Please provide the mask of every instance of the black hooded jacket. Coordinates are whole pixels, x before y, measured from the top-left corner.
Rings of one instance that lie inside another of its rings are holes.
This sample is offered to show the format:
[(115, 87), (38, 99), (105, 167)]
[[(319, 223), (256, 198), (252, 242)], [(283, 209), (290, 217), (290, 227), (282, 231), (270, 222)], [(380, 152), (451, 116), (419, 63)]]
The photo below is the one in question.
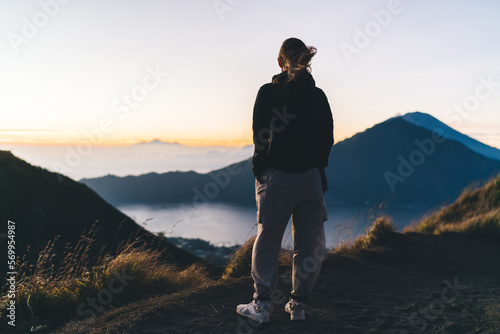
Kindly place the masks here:
[[(257, 94), (253, 114), (253, 138), (255, 149), (252, 159), (252, 171), (258, 179), (265, 169), (271, 167), (284, 172), (293, 173), (300, 173), (315, 167), (319, 168), (324, 178), (324, 169), (328, 164), (328, 158), (334, 141), (333, 134), (333, 118), (327, 98), (323, 91), (315, 86), (315, 82), (311, 74), (305, 72), (292, 80), (288, 80), (288, 73), (286, 71), (274, 76), (272, 82), (262, 86)], [(326, 186), (326, 179), (323, 179), (324, 187)]]

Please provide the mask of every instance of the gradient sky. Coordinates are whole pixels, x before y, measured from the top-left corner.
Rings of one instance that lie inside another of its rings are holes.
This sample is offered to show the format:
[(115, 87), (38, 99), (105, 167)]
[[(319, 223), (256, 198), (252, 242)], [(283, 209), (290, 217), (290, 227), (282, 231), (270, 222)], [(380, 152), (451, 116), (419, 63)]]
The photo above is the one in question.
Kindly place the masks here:
[[(387, 24), (378, 31), (373, 30), (370, 43), (347, 61), (342, 51), (342, 43), (353, 45), (358, 29), (364, 31), (367, 24), (375, 29), (373, 13), (387, 10), (391, 1), (336, 1), (192, 0), (188, 1), (130, 0), (71, 0), (44, 23), (40, 3), (53, 3), (57, 0), (5, 2), (0, 3), (0, 51), (0, 142), (67, 144), (85, 140), (84, 132), (96, 133), (101, 121), (112, 128), (94, 143), (101, 145), (124, 145), (156, 138), (193, 145), (242, 145), (251, 143), (251, 119), (253, 105), (258, 88), (279, 71), (276, 60), (282, 40), (294, 36), (319, 49), (312, 65), (314, 79), (328, 96), (334, 114), (336, 139), (341, 140), (395, 115), (418, 110), (429, 113), (459, 130), (493, 146), (500, 147), (500, 84), (471, 111), (460, 115), (449, 109), (471, 100), (481, 82), (480, 77), (500, 82), (500, 2), (493, 0), (402, 0)], [(140, 103), (125, 115), (125, 111), (117, 112), (123, 94), (128, 95), (135, 89), (138, 93), (148, 71), (156, 68), (169, 73), (158, 86), (147, 80), (151, 89)], [(44, 24), (32, 37), (23, 33), (23, 26), (34, 17)], [(230, 10), (218, 12), (213, 4), (230, 4)], [(24, 38), (15, 50), (13, 38)]]

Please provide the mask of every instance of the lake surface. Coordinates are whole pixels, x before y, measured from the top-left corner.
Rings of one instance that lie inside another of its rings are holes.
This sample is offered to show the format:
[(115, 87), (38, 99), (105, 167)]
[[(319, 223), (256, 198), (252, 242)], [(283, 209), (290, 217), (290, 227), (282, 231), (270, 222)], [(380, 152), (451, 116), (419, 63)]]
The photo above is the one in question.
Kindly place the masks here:
[[(243, 243), (252, 236), (256, 234), (257, 229), (256, 220), (256, 209), (252, 207), (238, 206), (222, 204), (209, 203), (201, 206), (195, 206), (186, 204), (176, 205), (151, 206), (147, 205), (133, 205), (119, 206), (118, 208), (133, 219), (139, 224), (145, 223), (145, 228), (152, 232), (165, 232), (166, 236), (189, 238), (199, 238), (210, 242), (215, 245), (222, 245), (229, 246)], [(380, 215), (386, 214), (392, 217), (397, 230), (401, 231), (404, 227), (421, 218), (428, 211), (422, 208), (394, 208), (386, 209), (350, 206), (328, 206), (328, 219), (325, 223), (325, 227), (327, 247), (335, 247), (344, 242), (353, 240), (358, 236), (365, 233), (366, 228)], [(283, 247), (290, 249), (292, 246), (291, 221), (288, 226), (283, 239)]]

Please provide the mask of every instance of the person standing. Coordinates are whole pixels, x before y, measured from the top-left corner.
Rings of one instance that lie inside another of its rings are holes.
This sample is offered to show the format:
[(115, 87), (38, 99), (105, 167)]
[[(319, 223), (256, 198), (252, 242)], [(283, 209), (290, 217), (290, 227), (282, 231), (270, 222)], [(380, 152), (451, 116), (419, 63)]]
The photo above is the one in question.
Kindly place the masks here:
[(252, 169), (255, 179), (258, 230), (252, 252), (252, 275), (254, 282), (254, 291), (252, 303), (238, 305), (236, 311), (240, 315), (261, 323), (268, 322), (273, 298), (272, 292), (276, 287), (278, 279), (278, 260), (283, 236), (290, 217), (292, 217), (293, 249), (292, 288), (289, 301), (285, 306), (285, 310), (290, 314), (292, 320), (304, 320), (306, 304), (319, 274), (325, 251), (325, 241), (324, 222), (328, 219), (323, 196), (328, 187), (325, 172), (330, 152), (334, 142), (332, 113), (326, 96), (322, 90), (315, 86), (315, 82), (311, 74), (310, 62), (316, 53), (316, 48), (306, 45), (298, 38), (289, 38), (283, 42), (279, 52), (278, 63), (281, 69), (281, 73), (272, 77), (272, 82), (264, 85), (259, 89), (253, 110), (253, 140), (255, 148), (252, 158)]

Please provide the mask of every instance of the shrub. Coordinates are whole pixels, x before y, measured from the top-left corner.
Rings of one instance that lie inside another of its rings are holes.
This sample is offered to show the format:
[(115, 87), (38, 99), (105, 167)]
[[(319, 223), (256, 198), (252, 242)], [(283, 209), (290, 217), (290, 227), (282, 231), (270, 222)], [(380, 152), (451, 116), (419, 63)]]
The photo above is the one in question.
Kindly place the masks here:
[(254, 236), (244, 243), (234, 254), (231, 258), (227, 266), (223, 275), (223, 279), (232, 278), (237, 278), (250, 275), (251, 270), (252, 256), (253, 245), (256, 237)]
[(377, 219), (370, 227), (367, 231), (365, 236), (358, 237), (353, 243), (350, 248), (345, 246), (338, 250), (341, 252), (350, 252), (352, 251), (357, 252), (362, 249), (365, 249), (378, 244), (390, 233), (394, 231), (393, 221), (388, 216), (382, 216)]
[[(254, 236), (247, 241), (239, 248), (236, 251), (231, 257), (226, 267), (222, 277), (223, 279), (234, 278), (238, 278), (248, 276), (251, 274), (252, 256), (253, 247), (256, 237)], [(293, 251), (281, 249), (279, 256), (278, 261), (279, 266), (291, 266), (293, 259)]]

